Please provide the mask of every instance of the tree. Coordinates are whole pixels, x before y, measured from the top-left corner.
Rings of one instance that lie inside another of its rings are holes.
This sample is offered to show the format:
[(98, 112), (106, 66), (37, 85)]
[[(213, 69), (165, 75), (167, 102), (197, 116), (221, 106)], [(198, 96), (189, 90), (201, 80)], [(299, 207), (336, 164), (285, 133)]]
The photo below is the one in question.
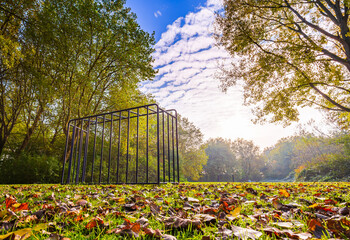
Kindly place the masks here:
[(254, 145), (253, 141), (249, 141), (241, 138), (237, 138), (231, 145), (231, 148), (237, 160), (240, 170), (241, 176), (241, 180), (245, 181), (250, 180), (259, 180), (262, 178), (262, 174), (260, 170), (262, 169), (264, 165), (262, 156), (261, 158), (259, 147)]
[(25, 46), (27, 45), (23, 38), (23, 30), (32, 14), (36, 8), (35, 2), (26, 0), (14, 1), (0, 2), (0, 156), (10, 136), (13, 129), (18, 122), (20, 115), (23, 110), (25, 105), (30, 99), (28, 93), (31, 86), (31, 81), (27, 78), (25, 68), (21, 61), (24, 59), (27, 52), (23, 49), (29, 49)]
[(235, 177), (236, 171), (238, 169), (235, 156), (230, 147), (231, 145), (231, 141), (226, 139), (220, 138), (216, 138), (214, 139), (210, 139), (207, 143), (207, 147), (205, 151), (208, 156), (208, 160), (207, 164), (204, 168), (204, 172), (203, 180), (208, 181), (220, 182), (221, 181), (233, 181)]
[[(5, 31), (3, 35), (15, 42), (18, 53), (15, 61), (17, 68), (12, 67), (16, 71), (9, 71), (9, 61), (5, 51), (1, 51), (2, 68), (6, 70), (1, 76), (2, 111), (0, 128), (2, 132), (0, 143), (0, 155), (13, 129), (17, 127), (17, 141), (11, 141), (10, 149), (20, 152), (26, 149), (30, 143), (31, 136), (45, 135), (46, 144), (52, 145), (63, 134), (67, 133), (67, 124), (70, 119), (127, 107), (148, 102), (149, 97), (141, 93), (138, 89), (138, 83), (143, 80), (152, 79), (156, 73), (152, 66), (152, 58), (154, 37), (141, 29), (136, 20), (136, 16), (129, 9), (124, 6), (125, 1), (95, 1), (91, 0), (87, 1), (78, 0), (70, 1), (27, 1), (34, 3), (25, 5), (26, 1), (22, 0), (22, 4), (9, 2), (1, 5), (0, 11), (4, 28), (17, 30), (12, 35)], [(4, 115), (11, 113), (12, 108), (11, 119)], [(11, 23), (7, 18), (16, 20)]]
[(245, 103), (253, 106), (257, 122), (267, 121), (288, 123), (298, 120), (298, 107), (314, 106), (334, 112), (349, 115), (350, 111), (350, 39), (349, 26), (350, 2), (346, 0), (273, 0), (224, 0), (224, 13), (217, 15), (216, 39), (219, 45), (224, 46), (235, 60), (230, 68), (223, 70), (221, 77), (221, 86), (224, 91), (236, 83), (238, 79), (243, 79)]
[(269, 179), (275, 179), (280, 180), (288, 176), (291, 171), (293, 171), (292, 164), (292, 160), (295, 155), (294, 149), (297, 141), (297, 137), (290, 137), (288, 138), (283, 138), (278, 141), (273, 147), (269, 148), (264, 151), (263, 155), (265, 159), (266, 166), (265, 171), (265, 176)]
[(206, 165), (208, 157), (205, 151), (206, 146), (203, 140), (203, 135), (199, 128), (198, 128), (186, 118), (182, 117), (178, 114), (179, 134), (179, 143), (180, 165), (180, 171), (183, 176), (189, 179), (194, 180), (198, 180), (200, 177), (203, 170), (203, 165)]
[[(20, 178), (25, 175), (20, 171), (13, 171), (21, 165), (28, 166), (35, 164), (36, 158), (42, 167), (47, 163), (56, 167), (49, 170), (58, 172), (67, 132), (67, 124), (70, 119), (154, 102), (151, 96), (143, 94), (138, 88), (141, 81), (152, 79), (156, 72), (152, 67), (154, 46), (154, 36), (142, 30), (136, 20), (136, 15), (126, 8), (124, 0), (106, 0), (102, 1), (90, 0), (47, 0), (41, 1), (19, 0), (0, 1), (0, 171), (15, 174), (7, 182), (23, 182)], [(37, 167), (32, 171), (40, 171)], [(43, 178), (36, 180), (29, 181), (42, 181)]]

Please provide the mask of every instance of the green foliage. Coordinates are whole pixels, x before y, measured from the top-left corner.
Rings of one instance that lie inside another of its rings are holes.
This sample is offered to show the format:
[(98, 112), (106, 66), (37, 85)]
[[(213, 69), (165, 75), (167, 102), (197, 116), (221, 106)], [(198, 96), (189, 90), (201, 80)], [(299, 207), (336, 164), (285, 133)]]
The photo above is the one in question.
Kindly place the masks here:
[(298, 107), (314, 106), (334, 111), (334, 114), (345, 112), (344, 120), (350, 111), (350, 99), (348, 78), (350, 69), (349, 61), (350, 57), (349, 18), (349, 10), (345, 0), (335, 2), (331, 1), (311, 1), (279, 0), (275, 1), (263, 0), (224, 0), (224, 13), (217, 15), (217, 33), (216, 37), (219, 44), (225, 47), (235, 60), (230, 69), (223, 69), (221, 77), (224, 92), (242, 78), (244, 82), (244, 91), (245, 103), (254, 107), (257, 122), (264, 122), (264, 121), (289, 123), (298, 120)]
[(221, 181), (249, 181), (247, 180), (256, 181), (261, 180), (263, 176), (261, 170), (263, 169), (264, 163), (261, 157), (258, 147), (254, 145), (252, 141), (248, 141), (243, 139), (237, 139), (233, 142), (227, 139), (218, 138), (214, 139), (210, 139), (207, 143), (208, 147), (205, 149), (208, 156), (208, 162), (204, 169), (204, 174), (201, 180), (206, 181), (220, 182)]
[(249, 141), (241, 138), (237, 138), (231, 145), (231, 148), (236, 157), (240, 171), (241, 175), (241, 180), (246, 181), (258, 181), (262, 179), (263, 175), (261, 170), (264, 166), (263, 158), (261, 156), (260, 152), (259, 147), (254, 145), (253, 141)]
[(0, 183), (5, 184), (44, 183), (55, 183), (59, 182), (60, 173), (62, 160), (55, 156), (49, 156), (45, 154), (36, 154), (25, 152), (23, 152), (19, 155), (11, 155), (8, 157), (5, 156), (4, 158), (0, 160)]
[(205, 150), (206, 146), (203, 141), (203, 135), (199, 128), (198, 128), (186, 118), (179, 116), (178, 123), (179, 121), (179, 143), (180, 171), (183, 176), (187, 179), (196, 181), (200, 178), (204, 165), (206, 165), (208, 157)]
[(236, 176), (237, 172), (236, 165), (236, 158), (231, 149), (231, 142), (232, 141), (220, 138), (210, 139), (207, 143), (207, 147), (205, 151), (208, 156), (208, 160), (207, 164), (204, 168), (204, 176), (200, 179), (203, 181), (217, 182), (224, 181), (233, 181), (233, 176)]
[(265, 150), (263, 154), (266, 163), (265, 174), (266, 179), (282, 179), (286, 177), (293, 169), (291, 165), (292, 165), (292, 160), (295, 154), (294, 149), (296, 142), (296, 138), (286, 138), (279, 140), (277, 144), (272, 147)]
[[(66, 1), (33, 1), (3, 1), (0, 6), (0, 146), (0, 156), (3, 161), (32, 161), (39, 151), (49, 158), (61, 158), (67, 130), (67, 124), (70, 119), (154, 102), (151, 96), (141, 93), (138, 87), (141, 81), (152, 79), (157, 71), (152, 68), (154, 36), (142, 30), (136, 21), (136, 15), (124, 6), (125, 1), (84, 1), (80, 0)], [(11, 163), (3, 166), (12, 167)]]
[[(348, 167), (350, 163), (350, 147), (349, 149), (350, 138), (348, 133), (345, 133), (336, 135), (331, 138), (329, 138), (327, 143), (325, 146), (325, 139), (321, 138), (315, 139), (318, 143), (317, 153), (314, 153), (312, 159), (304, 163), (303, 167), (300, 172), (297, 172), (297, 180), (304, 181), (349, 181), (350, 177), (350, 171)], [(323, 144), (323, 146), (319, 144)]]

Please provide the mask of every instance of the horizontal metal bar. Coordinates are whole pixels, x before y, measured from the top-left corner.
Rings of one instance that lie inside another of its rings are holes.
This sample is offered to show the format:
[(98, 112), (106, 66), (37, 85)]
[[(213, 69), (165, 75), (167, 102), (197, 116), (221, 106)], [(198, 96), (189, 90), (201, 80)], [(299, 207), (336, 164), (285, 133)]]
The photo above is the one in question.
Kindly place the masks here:
[[(115, 116), (116, 113), (132, 110), (143, 108), (146, 109), (148, 108), (152, 113), (149, 113), (149, 115), (157, 114), (157, 111), (150, 108), (149, 107), (154, 106), (158, 107), (159, 109), (159, 113), (161, 113), (163, 112), (175, 118), (177, 117), (168, 112), (171, 111), (176, 111), (175, 109), (165, 110), (159, 107), (158, 104), (151, 104), (147, 105), (136, 107), (126, 109), (118, 110), (106, 113), (98, 114), (93, 115), (80, 118), (72, 119), (68, 122), (75, 121), (85, 120), (89, 118), (97, 118), (95, 117), (101, 118), (105, 115), (111, 115)], [(139, 116), (144, 116), (147, 114), (141, 114)], [(133, 118), (138, 116), (134, 116), (133, 116), (129, 118)], [(106, 121), (111, 121), (110, 119), (106, 119)], [(133, 112), (136, 115), (137, 115), (137, 113)], [(124, 119), (128, 117), (123, 117)], [(115, 121), (114, 118), (113, 121)]]
[(150, 104), (146, 105), (135, 107), (119, 110), (114, 111), (106, 113), (92, 115), (80, 118), (72, 119), (69, 121), (78, 121), (83, 119), (97, 117), (105, 115), (110, 115), (116, 113), (120, 113), (118, 112), (133, 110), (141, 108), (145, 108), (146, 109), (148, 107), (155, 106), (159, 108), (158, 104)]
[[(177, 118), (176, 117), (169, 113), (164, 110), (165, 111), (160, 111), (161, 114), (163, 112), (173, 118)], [(95, 123), (97, 122), (95, 121), (91, 121), (90, 125), (101, 124), (103, 123), (103, 121)], [(148, 116), (146, 115), (148, 114), (140, 114), (139, 117)], [(105, 123), (111, 122), (111, 119), (106, 119)], [(126, 117), (122, 116), (122, 120), (128, 119), (128, 117)], [(119, 121), (119, 118), (115, 118), (115, 120), (113, 117), (113, 121)], [(131, 116), (130, 119), (135, 118), (137, 118), (137, 116)], [(157, 114), (155, 113), (149, 113), (148, 115), (152, 115)], [(91, 117), (87, 117), (87, 119), (89, 118)], [(82, 119), (80, 120), (84, 120), (86, 119)], [(73, 126), (75, 125), (70, 125)]]

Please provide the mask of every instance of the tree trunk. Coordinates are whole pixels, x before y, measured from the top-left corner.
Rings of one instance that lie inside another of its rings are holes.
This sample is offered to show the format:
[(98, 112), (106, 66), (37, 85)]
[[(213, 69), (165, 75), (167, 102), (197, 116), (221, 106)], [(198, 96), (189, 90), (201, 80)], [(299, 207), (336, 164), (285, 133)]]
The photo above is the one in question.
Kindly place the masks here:
[(39, 120), (44, 110), (44, 109), (41, 104), (38, 109), (36, 115), (36, 116), (32, 125), (27, 131), (26, 135), (22, 143), (20, 148), (18, 149), (18, 153), (22, 152), (27, 146), (32, 135), (34, 131), (37, 127)]
[(0, 156), (1, 156), (5, 146), (7, 140), (7, 136), (4, 136), (0, 141)]

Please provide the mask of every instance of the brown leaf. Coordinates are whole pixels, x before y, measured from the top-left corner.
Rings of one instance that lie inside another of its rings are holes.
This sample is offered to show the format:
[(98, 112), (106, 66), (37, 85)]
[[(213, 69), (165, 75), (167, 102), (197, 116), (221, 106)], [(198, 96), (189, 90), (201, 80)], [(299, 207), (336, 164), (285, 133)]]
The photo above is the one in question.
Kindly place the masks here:
[(84, 199), (81, 199), (77, 201), (76, 204), (78, 206), (84, 206), (88, 205), (88, 201)]
[(161, 207), (152, 202), (149, 204), (149, 205), (151, 212), (156, 215), (160, 213), (161, 209)]
[(124, 207), (125, 211), (136, 211), (137, 209), (137, 205), (134, 203), (130, 203), (132, 204), (124, 204)]
[(92, 229), (98, 226), (100, 226), (104, 227), (104, 222), (101, 218), (97, 217), (92, 219), (91, 219), (89, 223), (85, 226), (85, 228), (90, 229)]

